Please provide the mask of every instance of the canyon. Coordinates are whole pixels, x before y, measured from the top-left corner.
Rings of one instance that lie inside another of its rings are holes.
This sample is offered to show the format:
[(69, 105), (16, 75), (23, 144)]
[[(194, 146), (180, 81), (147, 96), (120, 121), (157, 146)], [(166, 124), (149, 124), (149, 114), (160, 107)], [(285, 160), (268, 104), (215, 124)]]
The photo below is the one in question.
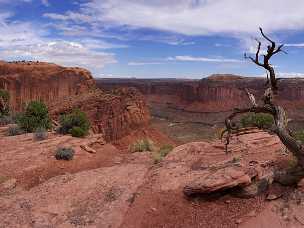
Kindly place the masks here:
[[(217, 75), (201, 80), (183, 80), (155, 79), (151, 80), (119, 79), (94, 79), (88, 70), (77, 68), (66, 68), (52, 64), (36, 62), (21, 62), (7, 63), (1, 62), (0, 81), (0, 89), (6, 89), (11, 95), (10, 105), (13, 113), (23, 110), (25, 104), (33, 100), (41, 100), (47, 104), (54, 127), (57, 127), (59, 117), (76, 109), (85, 112), (91, 124), (91, 130), (87, 136), (80, 138), (59, 134), (54, 128), (47, 132), (47, 138), (38, 141), (33, 133), (11, 136), (7, 134), (10, 125), (0, 126), (0, 227), (107, 227), (118, 228), (167, 227), (239, 227), (244, 228), (270, 226), (282, 228), (291, 227), (301, 227), (303, 220), (304, 205), (303, 172), (291, 179), (287, 169), (296, 168), (296, 162), (292, 154), (288, 152), (277, 136), (256, 128), (249, 128), (241, 133), (233, 134), (227, 153), (223, 142), (213, 134), (222, 126), (225, 116), (235, 107), (245, 107), (248, 103), (245, 88), (260, 97), (265, 84), (264, 80), (256, 78), (247, 78), (231, 75)], [(278, 101), (289, 111), (294, 121), (301, 122), (303, 113), (301, 111), (304, 83), (299, 79), (280, 80), (282, 84)], [(74, 149), (74, 158), (69, 161), (57, 160), (54, 152), (63, 147)], [(151, 140), (151, 147), (141, 152), (130, 150), (131, 146), (143, 139)], [(162, 148), (173, 148), (166, 154), (161, 154)]]
[[(110, 78), (96, 79), (97, 86), (102, 89), (109, 91), (116, 88), (123, 87), (132, 87), (136, 88), (144, 95), (151, 112), (152, 118), (152, 124), (156, 127), (160, 128), (167, 134), (181, 143), (189, 142), (204, 139), (213, 139), (224, 126), (224, 120), (234, 108), (248, 107), (249, 101), (245, 88), (256, 96), (257, 102), (261, 102), (260, 100), (266, 87), (266, 79), (259, 77), (245, 77), (236, 75), (216, 74), (200, 80), (184, 79), (134, 79), (136, 78), (122, 79)], [(287, 110), (290, 127), (295, 130), (301, 130), (304, 126), (304, 79), (298, 78), (288, 78), (279, 80), (279, 88), (277, 102)]]
[[(107, 90), (119, 87), (134, 87), (144, 94), (148, 103), (152, 110), (152, 114), (159, 115), (158, 110), (163, 109), (169, 113), (163, 113), (162, 117), (170, 116), (170, 112), (178, 111), (182, 114), (189, 114), (194, 121), (205, 118), (209, 124), (218, 123), (223, 120), (218, 118), (230, 112), (235, 108), (248, 106), (249, 102), (245, 89), (247, 89), (256, 96), (257, 102), (261, 97), (266, 87), (266, 79), (257, 77), (245, 77), (234, 75), (212, 75), (208, 77), (198, 80), (168, 79), (106, 79), (96, 79), (98, 87)], [(304, 79), (283, 79), (279, 81), (279, 88), (277, 101), (288, 110), (291, 118), (298, 121), (304, 121), (304, 115), (303, 109), (304, 101)], [(179, 117), (172, 115), (172, 118), (178, 119)]]

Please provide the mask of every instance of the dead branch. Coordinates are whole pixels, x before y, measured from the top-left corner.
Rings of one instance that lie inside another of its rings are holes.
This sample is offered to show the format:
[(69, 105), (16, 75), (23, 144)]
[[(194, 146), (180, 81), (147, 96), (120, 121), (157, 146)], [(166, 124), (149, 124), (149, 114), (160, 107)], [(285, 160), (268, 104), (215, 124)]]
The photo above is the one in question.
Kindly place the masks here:
[(266, 41), (270, 43), (267, 47), (267, 52), (264, 56), (263, 54), (264, 60), (262, 64), (259, 59), (260, 55), (261, 43), (262, 42), (258, 41), (257, 51), (255, 57), (248, 57), (245, 53), (245, 58), (249, 59), (257, 65), (263, 67), (268, 71), (267, 76), (267, 80), (269, 72), (269, 79), (270, 85), (265, 91), (262, 99), (263, 103), (261, 106), (257, 105), (254, 95), (250, 93), (248, 89), (245, 90), (249, 98), (251, 104), (249, 108), (240, 109), (236, 109), (227, 117), (225, 121), (226, 129), (222, 133), (221, 137), (226, 136), (225, 147), (226, 145), (226, 152), (227, 154), (229, 144), (233, 133), (237, 133), (240, 132), (240, 128), (233, 122), (234, 118), (241, 114), (250, 113), (266, 113), (272, 115), (274, 122), (274, 129), (271, 130), (278, 135), (281, 141), (286, 147), (290, 151), (297, 157), (300, 166), (304, 169), (304, 149), (299, 141), (298, 141), (293, 137), (291, 132), (288, 128), (288, 121), (285, 110), (280, 106), (275, 104), (274, 99), (274, 93), (277, 93), (278, 88), (277, 85), (278, 80), (275, 73), (273, 66), (269, 62), (272, 56), (280, 52), (286, 52), (282, 50), (284, 45), (279, 45), (277, 48), (277, 44), (272, 40), (263, 32), (262, 28), (260, 28), (261, 35)]
[[(277, 46), (277, 44), (264, 33), (262, 28), (260, 28), (260, 30), (262, 37), (271, 44), (267, 46), (267, 52), (263, 57), (263, 62), (260, 62), (259, 58), (260, 56), (261, 46), (262, 42), (257, 39), (256, 40), (258, 44), (256, 53), (255, 58), (248, 56), (245, 52), (245, 58), (250, 60), (257, 65), (266, 69), (268, 73), (269, 72), (269, 77), (272, 89), (274, 93), (276, 93), (278, 88), (277, 83), (275, 72), (273, 67), (269, 62), (270, 59), (275, 55), (281, 52), (286, 53), (282, 48), (284, 47), (284, 44)], [(267, 75), (267, 83), (268, 81), (268, 74)]]

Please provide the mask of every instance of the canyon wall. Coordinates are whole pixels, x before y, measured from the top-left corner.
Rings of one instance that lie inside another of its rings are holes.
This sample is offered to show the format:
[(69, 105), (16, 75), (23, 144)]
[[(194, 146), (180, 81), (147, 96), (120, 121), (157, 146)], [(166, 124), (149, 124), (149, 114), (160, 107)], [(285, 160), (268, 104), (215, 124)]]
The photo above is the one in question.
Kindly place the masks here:
[(89, 71), (81, 68), (71, 68), (63, 67), (53, 64), (38, 62), (15, 62), (9, 63), (0, 61), (0, 89), (4, 89), (9, 91), (11, 97), (10, 102), (10, 106), (13, 111), (21, 111), (25, 104), (32, 100), (41, 100), (48, 104), (55, 100), (69, 96), (83, 93), (88, 91), (96, 85)]
[[(97, 86), (106, 90), (110, 90), (119, 87), (134, 87), (140, 90), (144, 94), (154, 116), (171, 119), (177, 121), (189, 121), (209, 124), (222, 123), (225, 116), (236, 107), (244, 107), (249, 105), (248, 98), (244, 90), (246, 88), (256, 95), (258, 101), (266, 87), (266, 80), (262, 78), (244, 77), (232, 75), (215, 75), (199, 80), (160, 79), (97, 79)], [(286, 108), (290, 117), (295, 120), (300, 121), (304, 121), (304, 79), (287, 79), (279, 81), (279, 94), (278, 101), (282, 106)]]
[(50, 114), (53, 118), (58, 119), (60, 114), (68, 113), (77, 108), (85, 112), (89, 118), (94, 132), (99, 133), (103, 133), (106, 140), (111, 141), (117, 140), (128, 135), (132, 132), (139, 129), (143, 129), (149, 124), (150, 116), (148, 108), (142, 95), (135, 89), (119, 89), (109, 93), (96, 89), (96, 84), (90, 72), (84, 69), (76, 67), (72, 68), (64, 67), (49, 63), (35, 62), (15, 62), (9, 63), (0, 61), (0, 89), (6, 89), (10, 94), (10, 106), (12, 110), (17, 112), (22, 110), (29, 101), (34, 100), (41, 100), (48, 105)]
[(74, 96), (55, 102), (50, 105), (50, 112), (54, 119), (58, 119), (61, 114), (68, 113), (74, 109), (78, 109), (86, 113), (91, 122), (93, 131), (96, 133), (102, 133), (107, 141), (114, 141), (128, 135), (134, 131), (140, 129), (146, 128), (149, 124), (150, 117), (149, 110), (142, 95), (135, 88), (124, 88), (122, 89), (117, 89), (111, 93), (105, 93), (100, 90), (96, 90), (89, 93)]

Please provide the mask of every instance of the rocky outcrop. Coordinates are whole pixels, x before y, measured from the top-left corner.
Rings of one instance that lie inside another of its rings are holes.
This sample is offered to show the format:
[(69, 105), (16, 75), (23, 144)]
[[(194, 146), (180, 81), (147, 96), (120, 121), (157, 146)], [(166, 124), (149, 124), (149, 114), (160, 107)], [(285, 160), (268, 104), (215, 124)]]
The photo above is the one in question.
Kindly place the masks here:
[[(184, 187), (197, 185), (201, 189), (205, 189), (206, 193), (215, 192), (221, 192), (226, 189), (233, 189), (232, 193), (236, 192), (238, 187), (244, 189), (257, 183), (270, 173), (275, 167), (280, 166), (289, 161), (290, 157), (285, 151), (277, 137), (256, 129), (245, 135), (234, 136), (227, 155), (225, 152), (223, 143), (219, 141), (205, 142), (196, 142), (180, 146), (171, 151), (159, 164), (153, 166), (153, 153), (145, 152), (129, 154), (119, 150), (110, 144), (103, 144), (101, 135), (91, 135), (85, 138), (77, 138), (50, 133), (48, 139), (41, 141), (33, 140), (33, 134), (29, 134), (7, 137), (2, 132), (6, 128), (0, 128), (0, 226), (7, 227), (102, 227), (123, 228), (161, 227), (165, 226), (174, 227), (237, 227), (236, 222), (242, 221), (247, 222), (246, 216), (252, 212), (258, 217), (265, 205), (274, 201), (263, 201), (262, 196), (245, 199), (236, 197), (226, 194), (211, 200), (203, 200), (206, 198), (196, 198), (192, 200), (182, 194)], [(75, 151), (75, 155), (72, 161), (55, 160), (54, 154), (59, 146), (72, 147)], [(95, 150), (93, 154), (82, 146), (88, 145)], [(250, 191), (254, 195), (258, 193), (254, 189)], [(297, 219), (304, 217), (299, 213)]]
[[(229, 147), (228, 155), (225, 152), (223, 142), (218, 141), (214, 141), (210, 143), (202, 142), (195, 142), (183, 145), (176, 148), (170, 153), (166, 159), (161, 172), (160, 171), (162, 186), (163, 189), (181, 188), (185, 187), (183, 192), (187, 195), (199, 193), (208, 193), (220, 191), (238, 186), (243, 187), (247, 186), (262, 179), (268, 179), (271, 181), (268, 177), (272, 175), (276, 166), (288, 161), (290, 157), (286, 156), (284, 148), (280, 141), (276, 136), (272, 136), (265, 132), (253, 128), (250, 133), (233, 137), (233, 141)], [(164, 175), (164, 172), (171, 173), (175, 175)]]
[(62, 98), (87, 92), (96, 85), (89, 71), (81, 68), (69, 68), (47, 63), (37, 62), (15, 62), (9, 63), (0, 61), (0, 89), (8, 90), (10, 94), (10, 106), (13, 111), (20, 111), (26, 103), (32, 100), (41, 100), (48, 104), (53, 101)]
[(148, 169), (143, 165), (120, 165), (122, 166), (107, 167), (86, 171), (71, 175), (68, 174), (56, 177), (47, 182), (28, 191), (23, 191), (14, 196), (1, 198), (0, 205), (2, 209), (0, 213), (1, 225), (8, 228), (19, 227), (37, 227), (46, 227), (50, 226), (63, 227), (108, 227), (119, 228), (138, 188), (144, 182), (144, 176)]
[[(262, 78), (254, 78), (231, 75), (214, 75), (200, 80), (161, 79), (98, 79), (97, 82), (98, 87), (109, 90), (118, 87), (135, 87), (141, 91), (145, 96), (150, 107), (153, 115), (161, 117), (165, 117), (175, 120), (184, 120), (196, 122), (213, 123), (220, 123), (229, 112), (236, 107), (243, 107), (248, 105), (248, 98), (243, 89), (247, 88), (256, 95), (258, 101), (265, 89), (266, 80)], [(304, 121), (304, 113), (302, 110), (304, 103), (304, 79), (285, 79), (279, 81), (279, 94), (278, 101), (282, 106), (286, 108), (290, 117), (295, 120), (300, 121)]]
[(13, 111), (21, 111), (26, 103), (32, 100), (41, 100), (49, 106), (51, 115), (56, 119), (61, 114), (69, 112), (77, 108), (86, 112), (92, 124), (94, 132), (102, 133), (107, 141), (111, 141), (120, 139), (135, 130), (140, 129), (148, 125), (149, 119), (149, 112), (142, 96), (134, 89), (128, 89), (118, 90), (113, 93), (105, 93), (95, 90), (96, 84), (90, 72), (84, 69), (76, 67), (72, 68), (64, 67), (53, 64), (40, 62), (13, 62), (9, 63), (0, 61), (0, 88), (9, 91), (10, 95), (10, 106)]
[(117, 140), (131, 133), (132, 131), (147, 127), (149, 123), (150, 117), (148, 108), (143, 97), (136, 89), (130, 88), (126, 88), (122, 89), (118, 89), (110, 93), (105, 93), (100, 90), (96, 90), (89, 93), (63, 99), (50, 105), (50, 113), (56, 120), (62, 114), (71, 112), (74, 109), (79, 109), (85, 112), (89, 118), (94, 132), (98, 133), (102, 133), (107, 141), (112, 141)]

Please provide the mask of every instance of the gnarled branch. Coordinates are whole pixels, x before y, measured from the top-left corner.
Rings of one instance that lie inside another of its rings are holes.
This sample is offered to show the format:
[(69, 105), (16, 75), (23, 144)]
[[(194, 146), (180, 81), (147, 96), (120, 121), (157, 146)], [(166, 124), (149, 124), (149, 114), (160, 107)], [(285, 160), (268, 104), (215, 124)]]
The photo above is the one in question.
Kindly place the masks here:
[[(297, 157), (299, 163), (304, 169), (304, 149), (300, 142), (295, 139), (288, 128), (288, 120), (284, 109), (280, 106), (275, 104), (273, 94), (277, 92), (277, 81), (281, 79), (276, 79), (276, 75), (273, 67), (269, 62), (272, 56), (280, 52), (284, 52), (282, 49), (284, 45), (280, 45), (277, 47), (276, 43), (266, 36), (263, 31), (260, 27), (260, 31), (264, 39), (266, 39), (270, 44), (267, 48), (267, 54), (264, 55), (264, 62), (263, 64), (259, 62), (259, 55), (261, 46), (261, 42), (259, 40), (255, 58), (251, 57), (247, 57), (245, 53), (245, 58), (249, 58), (256, 64), (263, 67), (268, 71), (269, 75), (270, 83), (270, 87), (265, 90), (262, 100), (264, 105), (258, 106), (257, 104), (254, 95), (252, 94), (246, 89), (247, 94), (252, 105), (248, 108), (240, 109), (236, 109), (226, 118), (225, 122), (226, 128), (223, 132), (221, 136), (222, 138), (226, 133), (226, 154), (229, 148), (228, 147), (232, 133), (241, 131), (233, 121), (236, 116), (246, 113), (266, 113), (272, 115), (274, 122), (274, 127), (273, 132), (277, 134), (281, 141), (286, 147), (290, 151)], [(268, 80), (268, 73), (267, 78)]]
[(281, 52), (286, 53), (282, 48), (285, 46), (282, 44), (278, 46), (277, 45), (277, 44), (264, 33), (262, 28), (260, 28), (260, 31), (263, 38), (271, 44), (267, 46), (267, 52), (264, 56), (263, 54), (264, 59), (262, 64), (259, 60), (261, 48), (261, 43), (262, 42), (257, 39), (256, 39), (258, 44), (256, 53), (255, 58), (248, 56), (245, 52), (245, 58), (250, 60), (257, 65), (264, 68), (265, 69), (269, 72), (269, 77), (271, 85), (271, 87), (274, 93), (277, 93), (277, 89), (278, 89), (276, 77), (275, 72), (273, 67), (269, 62), (270, 59), (275, 55)]

